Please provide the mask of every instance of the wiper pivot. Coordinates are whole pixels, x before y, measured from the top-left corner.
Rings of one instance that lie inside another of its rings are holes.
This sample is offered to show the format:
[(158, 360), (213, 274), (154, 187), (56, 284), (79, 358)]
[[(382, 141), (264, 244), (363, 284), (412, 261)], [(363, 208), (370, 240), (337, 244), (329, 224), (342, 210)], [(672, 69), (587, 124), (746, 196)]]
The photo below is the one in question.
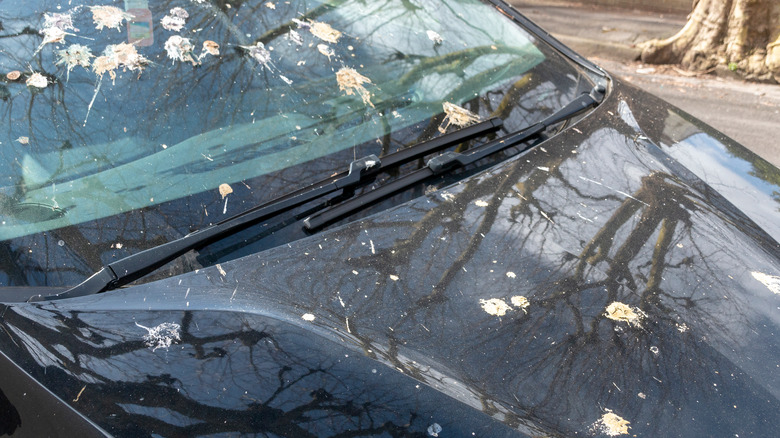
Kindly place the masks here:
[(338, 189), (351, 189), (365, 181), (368, 171), (375, 167), (377, 168), (381, 167), (381, 160), (376, 155), (372, 154), (371, 155), (355, 160), (350, 163), (349, 169), (347, 175), (337, 180), (332, 184)]

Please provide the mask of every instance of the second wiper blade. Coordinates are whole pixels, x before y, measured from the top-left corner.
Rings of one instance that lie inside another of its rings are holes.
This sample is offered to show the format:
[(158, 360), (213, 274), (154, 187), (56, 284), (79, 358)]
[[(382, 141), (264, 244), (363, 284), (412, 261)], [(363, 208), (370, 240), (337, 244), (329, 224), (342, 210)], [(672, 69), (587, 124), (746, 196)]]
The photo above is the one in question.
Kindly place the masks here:
[[(460, 153), (453, 151), (448, 151), (438, 156), (431, 158), (424, 167), (389, 183), (359, 196), (352, 198), (304, 219), (304, 226), (308, 231), (313, 231), (401, 191), (408, 189), (434, 176), (439, 175), (451, 169), (462, 167), (472, 164), (490, 155), (521, 143), (537, 136), (545, 131), (548, 127), (569, 119), (586, 110), (599, 104), (603, 98), (606, 91), (604, 87), (599, 85), (595, 87), (590, 93), (585, 93), (576, 98), (547, 118), (517, 132), (481, 145), (466, 153)], [(521, 153), (531, 147), (527, 146), (516, 153)]]
[(134, 254), (108, 264), (81, 283), (63, 292), (46, 296), (37, 295), (28, 301), (53, 300), (95, 294), (120, 287), (140, 278), (189, 251), (235, 233), (252, 225), (269, 219), (307, 203), (340, 190), (347, 196), (351, 196), (353, 190), (372, 181), (380, 172), (416, 160), (432, 153), (446, 149), (460, 143), (499, 129), (503, 124), (502, 119), (494, 118), (392, 153), (380, 159), (373, 155), (356, 160), (351, 163), (348, 171), (339, 173), (309, 186), (298, 190), (172, 241)]

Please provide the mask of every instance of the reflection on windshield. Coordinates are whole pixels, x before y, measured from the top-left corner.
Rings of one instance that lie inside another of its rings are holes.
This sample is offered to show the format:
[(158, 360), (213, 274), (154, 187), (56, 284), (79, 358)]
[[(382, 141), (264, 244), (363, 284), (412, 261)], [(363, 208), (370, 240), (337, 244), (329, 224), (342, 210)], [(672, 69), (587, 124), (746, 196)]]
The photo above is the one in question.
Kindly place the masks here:
[[(248, 11), (230, 14), (210, 5), (183, 4), (161, 19), (162, 33), (149, 48), (127, 44), (122, 23), (131, 15), (112, 7), (76, 8), (52, 18), (54, 12), (44, 12), (44, 22), (63, 33), (61, 47), (73, 40), (94, 39), (92, 52), (83, 44), (71, 44), (64, 50), (42, 47), (42, 67), (57, 71), (48, 61), (67, 65), (66, 81), (51, 77), (51, 86), (21, 90), (45, 101), (57, 87), (62, 104), (49, 119), (45, 105), (32, 105), (29, 126), (15, 126), (11, 129), (30, 137), (29, 145), (10, 141), (18, 161), (8, 160), (6, 173), (17, 176), (6, 189), (17, 203), (47, 205), (66, 213), (41, 217), (34, 225), (26, 221), (6, 224), (1, 233), (6, 238), (82, 222), (141, 208), (270, 173), (381, 137), (387, 132), (441, 113), (443, 102), (459, 102), (540, 63), (543, 57), (518, 27), (507, 21), (496, 27), (486, 6), (478, 5), (483, 14), (470, 13), (470, 26), (442, 27), (441, 22), (463, 21), (463, 3), (453, 1), (447, 9), (425, 4), (409, 9), (399, 5), (368, 6), (359, 2), (339, 1), (307, 10), (299, 2), (261, 8), (262, 24), (242, 21)], [(437, 34), (433, 41), (427, 31)]]
[[(508, 130), (519, 129), (553, 112), (587, 85), (576, 71), (492, 7), (473, 0), (368, 3), (344, 0), (321, 3), (250, 1), (228, 5), (174, 0), (150, 4), (144, 0), (76, 5), (59, 9), (55, 2), (42, 0), (35, 6), (9, 5), (3, 18), (10, 55), (0, 60), (6, 74), (0, 107), (8, 125), (1, 141), (0, 240), (25, 239), (7, 250), (26, 254), (16, 259), (20, 270), (50, 272), (39, 260), (68, 266), (69, 284), (117, 256), (159, 244), (333, 173), (355, 158), (373, 153), (381, 156), (471, 121), (445, 109), (459, 108), (475, 117), (502, 116)], [(22, 284), (44, 282), (24, 276), (16, 278)]]

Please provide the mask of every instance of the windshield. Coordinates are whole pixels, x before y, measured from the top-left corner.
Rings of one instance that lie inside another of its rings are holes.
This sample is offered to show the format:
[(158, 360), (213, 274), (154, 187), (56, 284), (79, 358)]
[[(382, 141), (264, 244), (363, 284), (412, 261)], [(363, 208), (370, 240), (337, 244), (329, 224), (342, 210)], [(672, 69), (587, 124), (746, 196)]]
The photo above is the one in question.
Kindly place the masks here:
[[(518, 130), (552, 113), (592, 85), (576, 68), (490, 5), (471, 0), (435, 1), (251, 1), (213, 2), (205, 0), (104, 2), (2, 1), (3, 75), (0, 85), (0, 107), (6, 125), (0, 134), (0, 286), (64, 286), (76, 284), (107, 262), (171, 240), (345, 169), (350, 160), (371, 154), (381, 156), (483, 118), (503, 117), (506, 131)], [(184, 264), (183, 270), (243, 254), (235, 244), (230, 251)]]

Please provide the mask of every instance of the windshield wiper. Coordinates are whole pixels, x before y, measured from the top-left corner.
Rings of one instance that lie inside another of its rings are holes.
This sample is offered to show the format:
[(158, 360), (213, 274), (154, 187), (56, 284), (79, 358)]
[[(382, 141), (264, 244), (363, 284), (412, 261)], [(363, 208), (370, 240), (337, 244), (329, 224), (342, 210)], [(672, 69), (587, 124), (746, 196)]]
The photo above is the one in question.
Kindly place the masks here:
[(127, 284), (146, 275), (190, 250), (204, 246), (221, 238), (231, 235), (253, 225), (340, 190), (343, 197), (351, 197), (355, 189), (372, 182), (379, 173), (418, 159), (496, 130), (503, 126), (503, 121), (497, 118), (493, 118), (389, 154), (380, 159), (373, 155), (356, 160), (351, 163), (348, 170), (337, 174), (306, 187), (290, 193), (167, 243), (131, 255), (108, 264), (81, 283), (61, 293), (48, 295), (35, 295), (27, 301), (53, 300), (94, 294), (114, 289)]
[[(586, 110), (599, 104), (602, 100), (606, 91), (602, 85), (598, 85), (589, 93), (585, 93), (576, 98), (547, 118), (515, 133), (511, 134), (476, 147), (466, 153), (448, 151), (430, 159), (424, 167), (389, 183), (359, 196), (352, 198), (304, 219), (304, 226), (307, 230), (312, 231), (373, 204), (394, 194), (414, 186), (432, 177), (440, 175), (453, 169), (468, 166), (490, 155), (521, 143), (537, 136), (551, 126), (570, 119)], [(528, 145), (515, 152), (519, 154), (527, 150), (533, 146)]]

